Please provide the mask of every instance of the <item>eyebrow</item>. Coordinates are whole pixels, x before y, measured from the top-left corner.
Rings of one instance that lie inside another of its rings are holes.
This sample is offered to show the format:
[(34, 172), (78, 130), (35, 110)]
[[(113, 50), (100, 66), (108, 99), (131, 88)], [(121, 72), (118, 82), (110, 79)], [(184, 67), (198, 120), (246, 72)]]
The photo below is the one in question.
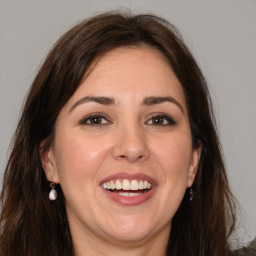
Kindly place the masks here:
[[(85, 103), (91, 102), (95, 102), (106, 106), (115, 104), (115, 99), (111, 97), (99, 96), (87, 96), (85, 97), (84, 97), (78, 101), (70, 108), (69, 113), (70, 113), (78, 106)], [(150, 106), (153, 105), (160, 104), (166, 102), (170, 102), (178, 106), (182, 112), (183, 114), (184, 112), (184, 111), (181, 105), (177, 100), (172, 97), (168, 96), (167, 97), (157, 96), (151, 96), (143, 99), (142, 105)]]
[(73, 105), (69, 111), (69, 113), (73, 111), (76, 107), (82, 104), (90, 102), (94, 102), (104, 105), (114, 105), (115, 103), (115, 102), (114, 98), (110, 97), (96, 96), (88, 96), (84, 97), (78, 101)]
[(147, 97), (144, 99), (142, 104), (148, 106), (154, 105), (156, 104), (160, 104), (166, 102), (170, 102), (174, 104), (179, 107), (183, 114), (184, 112), (184, 110), (182, 106), (177, 100), (172, 97), (168, 96), (167, 97), (163, 97), (159, 96), (160, 97), (151, 96), (153, 97)]

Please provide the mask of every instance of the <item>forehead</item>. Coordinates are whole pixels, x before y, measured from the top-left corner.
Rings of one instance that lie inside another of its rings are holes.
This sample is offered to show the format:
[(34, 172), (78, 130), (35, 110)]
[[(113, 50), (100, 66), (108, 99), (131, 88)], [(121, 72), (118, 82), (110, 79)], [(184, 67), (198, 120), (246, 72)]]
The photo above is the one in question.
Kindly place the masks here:
[(173, 71), (166, 57), (158, 50), (149, 46), (143, 45), (141, 46), (130, 46), (117, 48), (108, 52), (94, 61), (86, 73), (82, 82), (75, 93), (70, 100), (73, 101), (77, 100), (81, 97), (88, 95), (93, 96), (103, 95), (117, 98), (117, 102), (119, 100), (130, 98), (140, 100), (145, 97), (156, 96), (169, 96), (176, 97), (185, 108), (185, 99), (182, 87), (179, 81)]

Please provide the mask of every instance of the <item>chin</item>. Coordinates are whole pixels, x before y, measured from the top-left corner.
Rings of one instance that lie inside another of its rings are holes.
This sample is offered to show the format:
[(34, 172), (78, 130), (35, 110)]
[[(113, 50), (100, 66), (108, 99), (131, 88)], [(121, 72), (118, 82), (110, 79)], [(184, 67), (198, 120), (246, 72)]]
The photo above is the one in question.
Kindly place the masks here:
[(119, 218), (115, 219), (115, 223), (112, 225), (108, 225), (108, 223), (105, 224), (107, 224), (105, 228), (107, 236), (112, 238), (114, 240), (121, 242), (129, 243), (129, 242), (133, 243), (136, 242), (140, 243), (141, 242), (148, 239), (156, 228), (151, 224), (153, 224), (151, 219), (151, 221), (145, 221), (145, 218), (141, 217), (137, 218), (131, 217)]

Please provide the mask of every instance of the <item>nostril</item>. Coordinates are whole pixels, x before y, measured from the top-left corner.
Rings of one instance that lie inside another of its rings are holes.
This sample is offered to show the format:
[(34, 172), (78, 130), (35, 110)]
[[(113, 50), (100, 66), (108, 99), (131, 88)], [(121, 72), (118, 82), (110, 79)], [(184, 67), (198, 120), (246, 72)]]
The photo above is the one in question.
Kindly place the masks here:
[(136, 161), (142, 159), (143, 159), (144, 156), (142, 155), (136, 156), (132, 156), (121, 155), (117, 156), (117, 159), (122, 160), (123, 159), (127, 159), (129, 161)]

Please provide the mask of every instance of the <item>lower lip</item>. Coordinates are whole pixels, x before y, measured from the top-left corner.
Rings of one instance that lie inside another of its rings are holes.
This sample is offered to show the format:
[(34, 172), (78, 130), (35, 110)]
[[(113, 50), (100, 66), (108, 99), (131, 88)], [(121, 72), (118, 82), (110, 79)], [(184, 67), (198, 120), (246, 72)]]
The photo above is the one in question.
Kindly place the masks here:
[(132, 196), (130, 197), (119, 195), (113, 192), (111, 192), (103, 188), (102, 189), (111, 200), (122, 205), (129, 206), (138, 205), (142, 204), (151, 198), (155, 192), (156, 188), (157, 187), (155, 187), (150, 190), (149, 191), (136, 196)]

